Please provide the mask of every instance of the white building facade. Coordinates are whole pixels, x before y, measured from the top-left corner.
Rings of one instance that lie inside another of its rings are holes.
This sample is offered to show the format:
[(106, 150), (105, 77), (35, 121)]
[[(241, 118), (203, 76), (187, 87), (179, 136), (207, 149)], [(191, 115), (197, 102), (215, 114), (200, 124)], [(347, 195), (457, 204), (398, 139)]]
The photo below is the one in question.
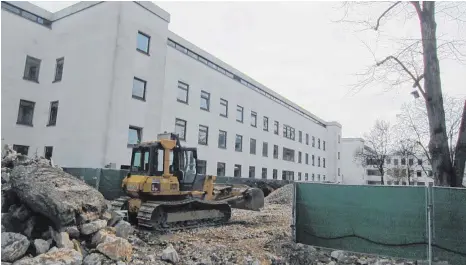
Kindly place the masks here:
[[(424, 186), (434, 182), (431, 166), (427, 158), (421, 155), (417, 156), (411, 155), (404, 156), (396, 154), (392, 154), (384, 161), (384, 185), (405, 185)], [(350, 185), (381, 185), (381, 175), (379, 169), (369, 161), (361, 162), (361, 158), (354, 155), (362, 151), (367, 152), (371, 149), (365, 146), (363, 138), (342, 138), (342, 166), (343, 170), (341, 179), (338, 179), (338, 183)]]
[(11, 144), (18, 150), (29, 155), (52, 156), (55, 163), (65, 167), (125, 167), (130, 163), (131, 145), (139, 141), (156, 140), (157, 134), (165, 131), (179, 133), (183, 146), (197, 147), (201, 173), (248, 178), (291, 179), (303, 181), (337, 181), (341, 176), (341, 124), (324, 121), (187, 41), (168, 30), (171, 15), (150, 2), (81, 2), (53, 14), (26, 2), (2, 2), (2, 144)]

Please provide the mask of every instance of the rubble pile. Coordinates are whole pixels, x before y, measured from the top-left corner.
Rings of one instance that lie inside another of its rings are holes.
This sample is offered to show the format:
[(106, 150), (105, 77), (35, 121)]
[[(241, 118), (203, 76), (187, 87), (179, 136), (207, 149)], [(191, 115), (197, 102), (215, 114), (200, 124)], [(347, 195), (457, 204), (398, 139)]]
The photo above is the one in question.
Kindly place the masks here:
[(133, 232), (131, 225), (116, 215), (109, 212), (106, 200), (98, 191), (76, 178), (66, 173), (60, 168), (51, 166), (48, 160), (41, 158), (29, 158), (17, 153), (7, 145), (2, 153), (2, 176), (1, 257), (2, 264), (27, 265), (43, 264), (54, 265), (78, 265), (125, 264), (131, 260), (133, 249), (127, 239)]
[(276, 190), (275, 190), (271, 193), (265, 198), (265, 203), (272, 204), (281, 204), (292, 205), (293, 195), (293, 184), (288, 184)]

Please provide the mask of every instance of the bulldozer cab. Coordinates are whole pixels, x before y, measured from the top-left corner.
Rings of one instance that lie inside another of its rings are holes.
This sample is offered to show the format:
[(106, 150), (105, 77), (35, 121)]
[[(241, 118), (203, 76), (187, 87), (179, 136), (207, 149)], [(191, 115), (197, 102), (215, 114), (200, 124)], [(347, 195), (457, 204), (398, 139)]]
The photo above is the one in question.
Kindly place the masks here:
[(176, 176), (181, 186), (192, 186), (196, 179), (197, 173), (197, 148), (186, 148), (180, 146), (178, 137), (174, 134), (170, 134), (169, 138), (161, 138), (156, 141), (144, 142), (134, 146), (132, 150), (130, 174), (149, 176), (160, 176), (167, 177)]

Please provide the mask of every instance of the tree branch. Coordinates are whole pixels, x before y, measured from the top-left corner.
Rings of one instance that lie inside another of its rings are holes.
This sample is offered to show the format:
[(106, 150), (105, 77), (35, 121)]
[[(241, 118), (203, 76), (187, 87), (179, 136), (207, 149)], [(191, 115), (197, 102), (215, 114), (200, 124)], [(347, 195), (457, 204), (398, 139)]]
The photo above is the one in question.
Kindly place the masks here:
[(415, 8), (419, 18), (421, 17), (422, 13), (421, 6), (420, 8), (420, 3), (417, 1), (411, 1), (411, 2)]
[[(413, 86), (418, 88), (424, 98), (426, 99), (426, 95), (424, 91), (420, 85), (419, 82), (422, 78), (420, 77), (416, 78), (412, 72), (397, 58), (391, 55), (389, 56), (388, 56), (383, 60), (379, 62), (376, 63), (376, 66), (379, 66), (390, 60), (393, 60), (397, 62), (403, 69), (413, 80), (415, 82)], [(422, 77), (424, 76), (422, 75), (421, 75)]]
[(375, 27), (374, 28), (375, 31), (377, 31), (380, 25), (380, 22), (383, 17), (392, 9), (396, 6), (401, 3), (401, 1), (397, 1), (399, 2), (396, 2), (381, 14), (381, 16), (377, 19), (377, 23)]

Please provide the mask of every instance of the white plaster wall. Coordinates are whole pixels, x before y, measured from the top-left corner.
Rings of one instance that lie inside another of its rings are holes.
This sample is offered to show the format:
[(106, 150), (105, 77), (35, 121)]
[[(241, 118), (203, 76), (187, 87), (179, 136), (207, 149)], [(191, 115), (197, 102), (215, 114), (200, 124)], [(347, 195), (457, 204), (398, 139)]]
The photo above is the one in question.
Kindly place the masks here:
[[(217, 162), (226, 162), (226, 176), (233, 176), (234, 164), (242, 165), (242, 177), (247, 178), (249, 173), (249, 166), (256, 166), (255, 178), (261, 178), (262, 167), (268, 168), (268, 178), (272, 179), (272, 169), (278, 169), (278, 179), (281, 179), (282, 170), (288, 170), (295, 171), (295, 179), (298, 180), (298, 172), (302, 173), (302, 180), (307, 172), (310, 180), (312, 173), (323, 175), (327, 175), (327, 170), (322, 167), (317, 167), (317, 157), (327, 157), (327, 167), (331, 167), (327, 155), (335, 151), (329, 148), (325, 151), (312, 147), (312, 135), (319, 139), (328, 141), (327, 129), (312, 122), (267, 98), (234, 80), (214, 70), (171, 47), (168, 47), (164, 104), (165, 111), (162, 128), (167, 131), (175, 131), (175, 119), (179, 118), (187, 121), (186, 141), (182, 145), (198, 147), (199, 158), (207, 161), (207, 174), (216, 174)], [(178, 80), (189, 84), (189, 104), (180, 103), (176, 101)], [(209, 126), (209, 139), (208, 146), (198, 145), (198, 128), (199, 124)], [(211, 107), (209, 112), (200, 109), (200, 96), (201, 90), (209, 92), (211, 100)], [(296, 129), (296, 140), (294, 141), (283, 137), (283, 124), (288, 124)], [(282, 153), (283, 147), (295, 149), (295, 162), (284, 161)], [(227, 131), (227, 150), (218, 148), (218, 136), (219, 130)], [(228, 118), (220, 117), (220, 97), (228, 100), (229, 114)], [(234, 151), (235, 137), (236, 133), (243, 136), (243, 152)], [(244, 106), (244, 124), (236, 121), (236, 105)], [(257, 128), (251, 126), (251, 111), (257, 112), (258, 117)], [(250, 138), (256, 139), (256, 155), (250, 154)], [(262, 142), (268, 142), (268, 157), (262, 157)], [(269, 132), (263, 131), (263, 116), (267, 116), (269, 120)], [(273, 124), (276, 119), (280, 124), (279, 135), (273, 134)], [(276, 143), (279, 147), (279, 159), (273, 159), (273, 147)], [(303, 131), (303, 143), (298, 143), (299, 130)], [(316, 166), (311, 165), (311, 154), (316, 156)], [(305, 142), (305, 133), (310, 133), (309, 146)], [(298, 164), (298, 151), (302, 151), (302, 163)], [(309, 165), (305, 164), (305, 153), (309, 153)], [(182, 44), (189, 48), (189, 43), (185, 41)]]
[(364, 146), (364, 141), (359, 138), (342, 138), (341, 143), (342, 147), (341, 152), (342, 173), (339, 181), (341, 184), (354, 185), (362, 185), (366, 183), (366, 176), (365, 169), (360, 162), (354, 159), (354, 155), (357, 151), (362, 149)]

